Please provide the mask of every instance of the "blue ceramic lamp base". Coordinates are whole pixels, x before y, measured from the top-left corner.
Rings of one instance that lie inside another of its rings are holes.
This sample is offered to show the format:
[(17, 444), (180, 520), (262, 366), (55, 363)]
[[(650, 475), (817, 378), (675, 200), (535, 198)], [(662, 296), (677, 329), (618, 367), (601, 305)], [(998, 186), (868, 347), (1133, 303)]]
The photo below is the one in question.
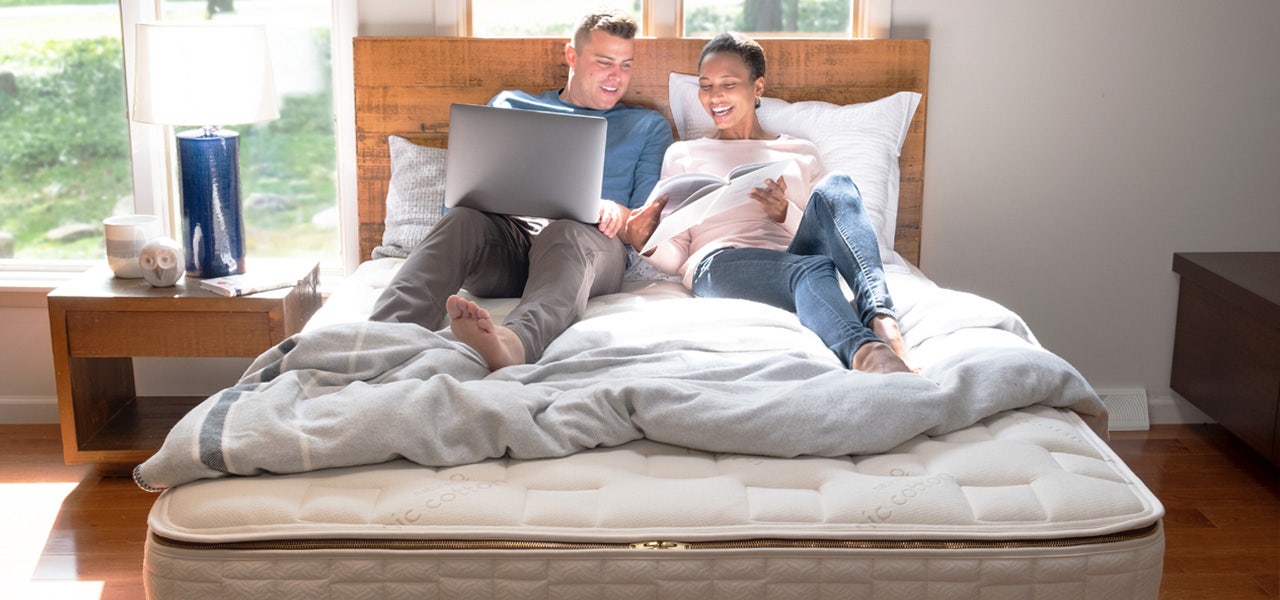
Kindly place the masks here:
[(186, 255), (186, 275), (198, 278), (210, 278), (242, 273), (245, 269), (244, 230), (241, 211), (238, 157), (238, 132), (217, 129), (185, 131), (177, 134), (181, 185), (182, 242)]

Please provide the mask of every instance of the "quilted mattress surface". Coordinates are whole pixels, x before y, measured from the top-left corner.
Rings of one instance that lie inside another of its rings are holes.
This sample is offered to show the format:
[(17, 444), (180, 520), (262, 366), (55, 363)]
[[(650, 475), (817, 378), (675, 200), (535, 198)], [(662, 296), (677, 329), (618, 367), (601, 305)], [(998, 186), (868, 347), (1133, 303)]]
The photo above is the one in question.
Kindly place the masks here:
[[(393, 593), (490, 596), (571, 597), (570, 590), (621, 597), (661, 592), (692, 597), (753, 597), (729, 592), (735, 581), (775, 590), (831, 585), (847, 597), (888, 597), (914, 590), (908, 597), (978, 597), (977, 590), (1005, 589), (1016, 597), (1156, 597), (1163, 553), (1162, 505), (1100, 439), (1071, 411), (1034, 407), (1003, 413), (950, 435), (916, 438), (889, 453), (871, 456), (784, 459), (708, 454), (646, 441), (554, 459), (530, 461), (498, 460), (448, 469), (431, 469), (403, 461), (293, 475), (205, 480), (169, 489), (159, 497), (150, 515), (146, 578), (152, 597), (246, 596), (304, 588), (307, 594), (362, 590), (381, 598)], [(721, 581), (714, 594), (704, 585)]]

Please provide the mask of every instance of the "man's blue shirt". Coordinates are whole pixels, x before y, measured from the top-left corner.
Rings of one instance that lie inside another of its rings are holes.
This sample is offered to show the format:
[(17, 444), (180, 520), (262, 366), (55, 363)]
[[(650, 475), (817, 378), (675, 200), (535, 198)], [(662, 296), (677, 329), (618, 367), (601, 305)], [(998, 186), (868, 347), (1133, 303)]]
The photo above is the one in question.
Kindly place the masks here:
[(607, 121), (606, 152), (601, 197), (617, 202), (633, 209), (641, 207), (659, 178), (664, 154), (673, 141), (670, 124), (657, 112), (643, 107), (620, 103), (605, 111), (589, 109), (569, 104), (559, 98), (561, 90), (551, 90), (535, 95), (520, 91), (508, 90), (500, 93), (488, 103), (493, 106), (604, 117)]

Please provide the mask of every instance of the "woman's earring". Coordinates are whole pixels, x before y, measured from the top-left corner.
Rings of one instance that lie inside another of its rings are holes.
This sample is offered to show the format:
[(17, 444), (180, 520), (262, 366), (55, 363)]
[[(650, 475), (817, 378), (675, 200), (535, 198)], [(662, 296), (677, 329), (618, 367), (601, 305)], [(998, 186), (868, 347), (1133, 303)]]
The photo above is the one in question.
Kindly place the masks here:
[(761, 107), (761, 98), (757, 97), (754, 104), (755, 108), (758, 109)]

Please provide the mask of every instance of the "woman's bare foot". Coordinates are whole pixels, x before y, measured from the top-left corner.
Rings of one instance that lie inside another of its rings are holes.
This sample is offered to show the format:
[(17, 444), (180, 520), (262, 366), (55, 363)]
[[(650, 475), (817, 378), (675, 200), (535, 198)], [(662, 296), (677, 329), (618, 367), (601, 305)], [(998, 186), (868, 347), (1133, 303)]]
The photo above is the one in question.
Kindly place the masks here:
[(503, 367), (525, 363), (525, 354), (523, 344), (519, 338), (510, 328), (493, 323), (488, 311), (471, 301), (453, 294), (446, 301), (446, 308), (450, 316), (450, 329), (457, 338), (478, 351), (490, 369), (495, 371)]
[(862, 345), (853, 356), (851, 368), (860, 371), (871, 373), (880, 373), (885, 374), (889, 373), (904, 372), (910, 373), (915, 371), (894, 352), (887, 343), (880, 342), (870, 342)]
[(891, 350), (905, 363), (911, 366), (912, 371), (919, 372), (920, 368), (911, 364), (908, 347), (901, 333), (896, 319), (882, 315), (874, 317), (871, 321), (870, 327), (875, 334), (888, 345)]

